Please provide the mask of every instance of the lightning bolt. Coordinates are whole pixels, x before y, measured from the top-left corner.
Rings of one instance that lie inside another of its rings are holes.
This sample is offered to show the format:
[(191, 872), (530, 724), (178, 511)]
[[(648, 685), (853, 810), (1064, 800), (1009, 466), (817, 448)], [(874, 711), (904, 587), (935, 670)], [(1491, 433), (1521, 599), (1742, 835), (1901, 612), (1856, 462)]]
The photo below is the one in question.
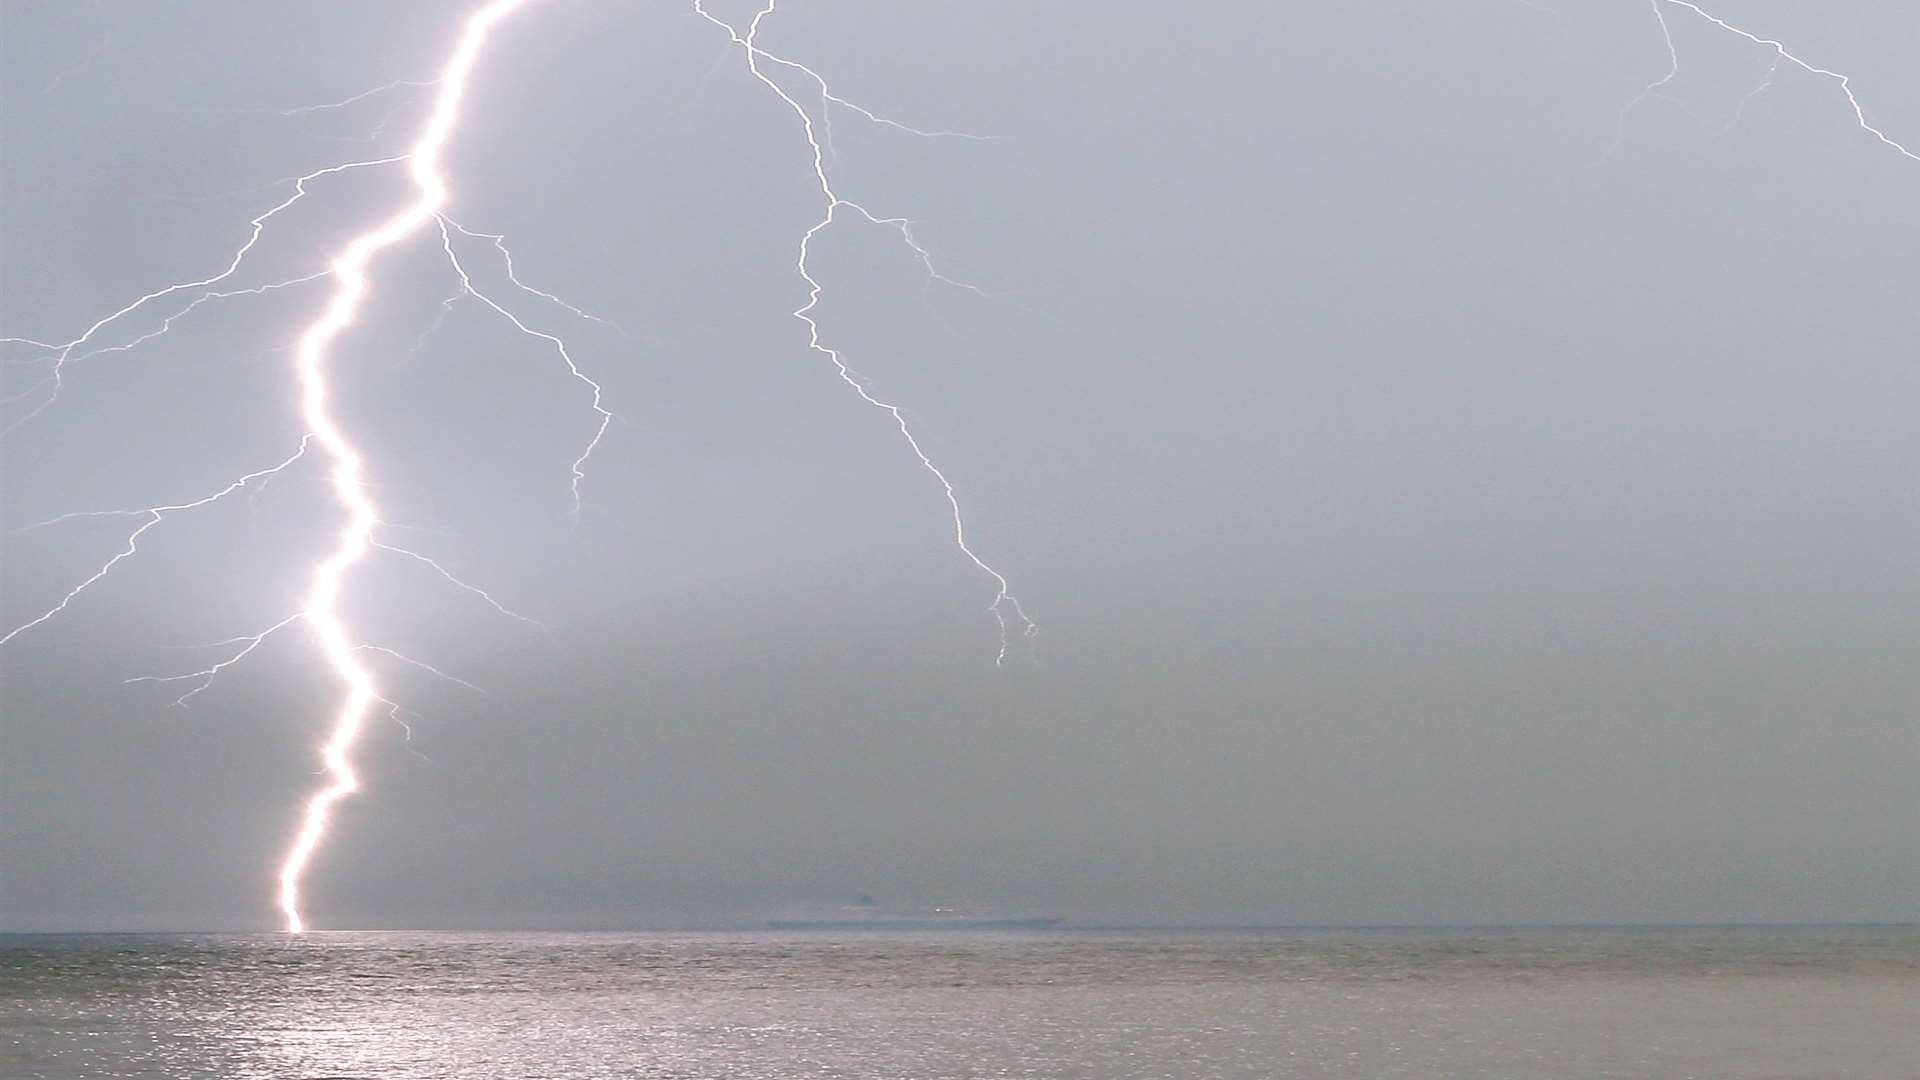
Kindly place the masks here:
[(370, 706), (382, 699), (335, 607), (347, 572), (373, 547), (378, 511), (362, 485), (362, 457), (329, 411), (326, 372), (329, 346), (354, 320), (368, 285), (367, 269), (374, 256), (433, 222), (447, 198), (448, 182), (440, 172), (438, 158), (455, 127), (470, 73), (495, 26), (527, 0), (493, 0), (469, 16), (456, 46), (439, 78), (432, 111), (406, 159), (419, 196), (378, 226), (352, 240), (330, 265), (337, 286), (331, 306), (301, 337), (294, 361), (302, 392), (302, 415), (317, 444), (333, 461), (332, 480), (336, 497), (347, 516), (335, 549), (314, 571), (304, 611), (326, 658), (348, 692), (321, 752), (329, 780), (308, 799), (299, 830), (280, 865), (279, 902), (289, 932), (300, 933), (305, 927), (299, 904), (302, 877), (325, 835), (333, 807), (360, 786), (349, 756)]
[(831, 93), (824, 78), (803, 64), (768, 53), (756, 44), (762, 22), (776, 10), (777, 0), (770, 0), (752, 17), (744, 36), (736, 27), (706, 11), (705, 0), (693, 0), (694, 12), (724, 31), (744, 52), (750, 73), (795, 114), (811, 155), (812, 175), (824, 201), (823, 216), (800, 236), (795, 270), (808, 289), (806, 302), (790, 314), (806, 326), (809, 349), (827, 358), (839, 377), (866, 403), (889, 414), (901, 436), (922, 467), (938, 482), (950, 511), (955, 545), (968, 561), (993, 581), (996, 591), (988, 607), (999, 628), (998, 666), (1008, 654), (1010, 621), (1018, 621), (1022, 635), (1031, 642), (1038, 634), (1038, 626), (1027, 616), (1002, 573), (979, 556), (969, 543), (964, 513), (953, 483), (926, 453), (900, 405), (876, 395), (852, 369), (839, 350), (824, 344), (814, 313), (824, 289), (809, 268), (811, 247), (817, 236), (833, 225), (842, 211), (895, 230), (932, 279), (972, 289), (937, 272), (930, 252), (916, 240), (907, 218), (878, 216), (861, 204), (841, 197), (832, 185), (826, 165), (827, 155), (812, 113), (763, 70), (762, 61), (803, 73), (815, 86), (824, 106), (838, 104), (851, 109), (866, 118), (919, 135), (954, 134), (925, 132), (886, 120)]
[[(360, 787), (351, 754), (375, 705), (411, 737), (402, 706), (382, 692), (367, 658), (389, 657), (473, 691), (486, 690), (444, 670), (353, 634), (338, 606), (354, 568), (379, 551), (417, 563), (501, 614), (547, 633), (545, 625), (508, 607), (490, 591), (465, 581), (433, 557), (386, 540), (384, 530), (403, 527), (383, 520), (367, 487), (365, 457), (333, 410), (328, 376), (333, 345), (355, 323), (372, 285), (372, 267), (382, 253), (434, 227), (458, 284), (412, 351), (416, 352), (462, 297), (470, 297), (554, 354), (588, 397), (595, 424), (570, 466), (573, 512), (579, 513), (586, 466), (616, 417), (604, 404), (603, 387), (578, 364), (566, 341), (518, 314), (476, 285), (462, 257), (463, 240), (491, 246), (509, 284), (528, 297), (627, 336), (625, 329), (521, 278), (504, 235), (467, 228), (446, 214), (450, 186), (439, 157), (456, 130), (471, 74), (497, 25), (532, 0), (485, 0), (466, 17), (442, 69), (430, 80), (401, 80), (335, 101), (304, 107), (197, 111), (265, 112), (290, 117), (340, 110), (398, 91), (433, 91), (432, 108), (406, 153), (329, 165), (276, 183), (286, 194), (249, 220), (243, 239), (211, 272), (146, 293), (108, 313), (67, 341), (1, 337), (0, 344), (34, 351), (6, 363), (39, 368), (37, 381), (0, 404), (22, 403), (25, 410), (0, 436), (34, 420), (58, 401), (71, 367), (104, 355), (129, 353), (171, 332), (179, 321), (216, 302), (327, 281), (331, 294), (291, 348), (303, 435), (290, 455), (195, 498), (130, 509), (68, 513), (25, 527), (29, 531), (81, 519), (126, 519), (131, 523), (120, 548), (41, 613), (0, 636), (0, 646), (58, 616), (140, 551), (143, 537), (170, 519), (245, 491), (256, 493), (282, 472), (311, 457), (323, 460), (338, 521), (331, 548), (312, 569), (301, 607), (260, 630), (189, 648), (221, 650), (214, 661), (189, 672), (137, 675), (124, 682), (187, 687), (172, 704), (183, 708), (232, 668), (296, 623), (309, 631), (343, 693), (319, 752), (323, 781), (307, 795), (279, 865), (277, 903), (289, 932), (302, 932), (301, 886), (326, 837), (336, 807)], [(813, 176), (823, 200), (823, 216), (800, 236), (795, 268), (808, 293), (804, 304), (790, 314), (806, 326), (808, 344), (866, 404), (887, 413), (914, 457), (937, 482), (950, 512), (954, 544), (996, 589), (989, 607), (1000, 630), (996, 665), (1005, 660), (1013, 627), (1031, 643), (1037, 632), (1001, 572), (982, 559), (971, 545), (960, 499), (948, 475), (927, 455), (902, 406), (876, 395), (837, 350), (825, 344), (813, 315), (824, 289), (808, 265), (814, 239), (846, 215), (893, 230), (925, 272), (927, 283), (986, 293), (943, 273), (907, 218), (882, 216), (838, 194), (830, 179), (832, 109), (846, 110), (871, 123), (917, 137), (982, 139), (990, 136), (921, 129), (880, 115), (834, 93), (815, 70), (760, 48), (756, 36), (775, 4), (769, 1), (742, 33), (694, 0), (692, 9), (742, 49), (750, 73), (793, 111), (811, 155)], [(277, 282), (241, 287), (236, 281), (271, 223), (310, 194), (316, 183), (344, 172), (405, 164), (414, 190), (409, 200), (340, 247), (322, 269)], [(819, 99), (818, 117), (767, 74), (766, 66), (808, 79)]]
[[(37, 360), (52, 366), (27, 394), (45, 391), (38, 404), (6, 430), (11, 431), (45, 411), (58, 398), (67, 367), (93, 356), (130, 350), (165, 334), (178, 320), (211, 300), (266, 292), (329, 277), (335, 287), (329, 304), (298, 338), (293, 365), (300, 392), (300, 412), (307, 431), (293, 455), (268, 468), (252, 472), (201, 498), (131, 510), (67, 514), (28, 528), (37, 528), (83, 517), (125, 516), (140, 519), (121, 549), (45, 611), (0, 637), (0, 645), (62, 613), (81, 595), (139, 552), (139, 539), (170, 516), (202, 507), (283, 471), (317, 448), (329, 462), (332, 493), (345, 518), (331, 552), (314, 569), (302, 609), (258, 633), (232, 638), (213, 646), (239, 646), (231, 655), (201, 670), (177, 675), (138, 676), (128, 682), (194, 682), (174, 704), (182, 706), (279, 631), (299, 621), (307, 625), (346, 692), (321, 751), (327, 781), (310, 796), (280, 867), (278, 900), (289, 932), (305, 929), (298, 901), (303, 875), (324, 838), (333, 807), (359, 787), (349, 756), (372, 704), (386, 704), (397, 722), (400, 708), (379, 692), (371, 672), (358, 659), (363, 652), (380, 652), (472, 689), (473, 684), (386, 647), (355, 642), (336, 605), (350, 570), (376, 547), (418, 560), (504, 614), (532, 623), (425, 555), (375, 540), (379, 514), (363, 483), (363, 456), (330, 409), (329, 347), (355, 320), (370, 285), (369, 269), (376, 256), (437, 220), (450, 188), (439, 168), (439, 156), (454, 130), (469, 76), (494, 26), (529, 0), (492, 0), (470, 15), (441, 76), (429, 84), (437, 88), (433, 110), (407, 154), (329, 166), (293, 179), (291, 194), (251, 220), (248, 235), (216, 273), (149, 292), (98, 320), (68, 342), (52, 343), (22, 338), (0, 339), (45, 350)], [(310, 182), (342, 171), (406, 162), (417, 196), (384, 221), (350, 240), (322, 272), (248, 289), (215, 289), (238, 273), (273, 219), (307, 196)], [(198, 291), (197, 297), (164, 318), (158, 327), (120, 345), (90, 347), (110, 326), (159, 301)], [(569, 367), (592, 387), (601, 423), (587, 452), (598, 443), (612, 415), (599, 407), (600, 390), (567, 358)], [(574, 464), (576, 502), (585, 452)], [(371, 93), (316, 108), (336, 108), (369, 97)], [(566, 356), (564, 344), (556, 337), (526, 330), (553, 343)]]
[(1855, 93), (1850, 75), (1809, 62), (1793, 52), (1782, 41), (1749, 31), (1709, 12), (1690, 0), (1649, 0), (1669, 58), (1668, 72), (1643, 89), (1621, 113), (1622, 125), (1634, 107), (1661, 91), (1679, 72), (1680, 60), (1667, 16), (1667, 7), (1681, 9), (1734, 36), (1772, 51), (1774, 59), (1762, 82), (1741, 98), (1729, 127), (1737, 123), (1752, 100), (1774, 84), (1783, 65), (1795, 67), (1805, 72), (1835, 82), (1844, 96), (1858, 127), (1883, 145), (1910, 160), (1920, 162), (1920, 155), (1889, 135), (1869, 119), (1866, 109)]

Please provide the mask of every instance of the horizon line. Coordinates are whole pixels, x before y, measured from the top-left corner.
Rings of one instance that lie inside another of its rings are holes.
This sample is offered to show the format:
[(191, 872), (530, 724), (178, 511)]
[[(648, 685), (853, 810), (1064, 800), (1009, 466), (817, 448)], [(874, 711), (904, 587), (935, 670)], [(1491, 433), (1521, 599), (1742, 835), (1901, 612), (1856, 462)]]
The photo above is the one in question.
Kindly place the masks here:
[(0, 929), (0, 937), (69, 936), (189, 936), (208, 935), (298, 937), (345, 934), (503, 934), (526, 933), (586, 934), (673, 934), (774, 933), (825, 937), (840, 933), (868, 936), (879, 934), (1006, 934), (1032, 936), (1050, 933), (1125, 932), (1440, 931), (1750, 929), (1893, 929), (1920, 928), (1920, 918), (1910, 920), (1637, 922), (1345, 923), (1064, 923), (1046, 928), (974, 930), (962, 927), (926, 929), (852, 928), (774, 930), (762, 921), (750, 924), (606, 927), (554, 926), (446, 927), (347, 927), (307, 930), (295, 933), (280, 929)]

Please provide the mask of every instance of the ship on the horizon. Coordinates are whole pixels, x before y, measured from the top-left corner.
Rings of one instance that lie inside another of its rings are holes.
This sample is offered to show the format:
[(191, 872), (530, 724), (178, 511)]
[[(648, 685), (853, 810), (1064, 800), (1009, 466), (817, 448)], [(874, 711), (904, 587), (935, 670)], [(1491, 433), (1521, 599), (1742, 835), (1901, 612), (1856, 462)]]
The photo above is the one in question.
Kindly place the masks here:
[(890, 912), (882, 908), (872, 896), (862, 895), (856, 903), (831, 916), (776, 919), (768, 920), (769, 928), (779, 930), (1033, 930), (1052, 928), (1065, 920), (1061, 917), (984, 915), (972, 913), (962, 908), (944, 905), (917, 912)]

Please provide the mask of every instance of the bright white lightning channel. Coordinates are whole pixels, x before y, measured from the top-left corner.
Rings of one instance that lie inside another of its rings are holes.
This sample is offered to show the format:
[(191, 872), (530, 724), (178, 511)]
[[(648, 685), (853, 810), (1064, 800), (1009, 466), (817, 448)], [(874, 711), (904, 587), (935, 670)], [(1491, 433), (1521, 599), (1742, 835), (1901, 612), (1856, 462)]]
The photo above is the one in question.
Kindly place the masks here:
[[(40, 614), (0, 636), (1, 645), (53, 618), (140, 550), (141, 538), (168, 518), (261, 486), (303, 460), (325, 459), (334, 499), (344, 516), (331, 552), (313, 569), (303, 606), (262, 630), (193, 648), (226, 648), (224, 658), (184, 674), (136, 676), (126, 682), (191, 684), (174, 704), (183, 706), (281, 630), (301, 622), (312, 631), (345, 693), (320, 752), (326, 780), (308, 799), (280, 866), (278, 900), (288, 931), (303, 931), (300, 886), (322, 842), (334, 807), (359, 788), (350, 755), (372, 705), (379, 704), (405, 729), (401, 706), (381, 695), (372, 673), (356, 658), (366, 652), (383, 653), (477, 692), (482, 688), (391, 649), (355, 640), (337, 608), (350, 571), (376, 549), (408, 557), (507, 616), (546, 630), (427, 556), (379, 539), (383, 523), (363, 481), (363, 456), (330, 408), (329, 353), (334, 341), (356, 321), (376, 256), (434, 223), (460, 289), (442, 305), (441, 318), (460, 296), (471, 296), (524, 334), (552, 347), (572, 378), (588, 389), (597, 423), (571, 468), (574, 510), (578, 512), (584, 466), (615, 418), (602, 404), (602, 387), (578, 366), (563, 339), (533, 327), (475, 286), (455, 249), (454, 234), (488, 242), (500, 255), (508, 283), (525, 293), (623, 333), (620, 327), (519, 279), (503, 236), (467, 229), (444, 214), (450, 186), (438, 160), (460, 119), (460, 106), (473, 68), (497, 23), (531, 0), (490, 0), (467, 17), (444, 69), (432, 81), (396, 83), (318, 107), (271, 110), (289, 116), (344, 107), (396, 88), (434, 88), (433, 109), (407, 153), (329, 166), (289, 179), (291, 194), (250, 220), (246, 238), (216, 273), (151, 291), (98, 320), (69, 342), (0, 337), (0, 342), (42, 350), (25, 363), (46, 365), (37, 382), (4, 403), (23, 402), (27, 409), (1, 436), (36, 418), (56, 402), (70, 366), (107, 354), (129, 352), (168, 333), (176, 323), (210, 302), (329, 280), (332, 299), (298, 337), (293, 362), (305, 432), (289, 457), (241, 476), (201, 497), (135, 509), (67, 513), (26, 528), (36, 529), (80, 518), (127, 517), (135, 522), (118, 551)], [(742, 35), (694, 0), (693, 9), (743, 49), (749, 71), (799, 117), (825, 207), (822, 218), (800, 237), (796, 269), (809, 294), (793, 315), (808, 327), (808, 343), (867, 404), (888, 413), (921, 466), (937, 480), (951, 512), (953, 538), (961, 553), (997, 586), (990, 608), (1001, 631), (997, 664), (1007, 656), (1010, 619), (1029, 640), (1037, 633), (1001, 573), (974, 553), (954, 485), (924, 452), (901, 407), (875, 396), (836, 350), (824, 344), (812, 315), (823, 288), (809, 270), (810, 243), (844, 212), (896, 231), (933, 282), (979, 291), (940, 272), (906, 218), (882, 217), (835, 193), (825, 162), (832, 157), (830, 109), (843, 108), (873, 123), (920, 137), (986, 138), (959, 132), (926, 131), (891, 120), (835, 95), (813, 69), (769, 53), (756, 43), (761, 23), (775, 8), (770, 1)], [(406, 163), (417, 195), (391, 216), (346, 243), (324, 269), (283, 281), (243, 288), (225, 284), (239, 273), (271, 221), (308, 196), (312, 182), (346, 171)], [(117, 345), (99, 340), (119, 322), (175, 296), (192, 298), (151, 329)], [(815, 86), (821, 103), (817, 136), (814, 116), (762, 69), (764, 63), (800, 73)]]
[(336, 548), (314, 571), (304, 611), (328, 661), (348, 691), (321, 752), (329, 780), (308, 801), (296, 837), (285, 855), (279, 875), (279, 903), (289, 932), (299, 933), (305, 925), (299, 906), (301, 878), (325, 834), (333, 806), (359, 787), (349, 754), (370, 707), (381, 698), (370, 672), (357, 660), (355, 643), (335, 610), (346, 572), (371, 549), (379, 513), (361, 483), (362, 456), (328, 410), (327, 347), (353, 322), (368, 286), (367, 267), (375, 255), (432, 222), (447, 199), (448, 183), (439, 171), (439, 155), (456, 125), (468, 77), (495, 25), (527, 0), (494, 0), (471, 15), (438, 83), (433, 110), (407, 158), (419, 197), (382, 223), (351, 241), (330, 265), (337, 286), (334, 299), (322, 317), (301, 336), (295, 360), (302, 393), (302, 414), (315, 442), (333, 461), (333, 491), (348, 515)]

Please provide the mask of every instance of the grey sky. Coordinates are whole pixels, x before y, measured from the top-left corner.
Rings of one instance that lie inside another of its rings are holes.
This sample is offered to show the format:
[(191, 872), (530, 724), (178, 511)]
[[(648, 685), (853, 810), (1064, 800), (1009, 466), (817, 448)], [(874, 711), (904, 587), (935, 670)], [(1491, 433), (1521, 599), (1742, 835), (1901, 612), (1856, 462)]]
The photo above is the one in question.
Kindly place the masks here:
[[(551, 642), (396, 557), (366, 563), (350, 607), (367, 636), (486, 687), (481, 696), (401, 666), (381, 667), (425, 761), (383, 720), (361, 746), (368, 789), (346, 806), (307, 887), (317, 925), (609, 925), (741, 919), (864, 893), (1124, 921), (1315, 922), (1911, 919), (1915, 914), (1920, 600), (1912, 253), (1920, 168), (1861, 132), (1834, 82), (1787, 70), (1732, 121), (1772, 57), (1669, 5), (1680, 75), (1621, 117), (1668, 61), (1652, 11), (1635, 0), (1320, 5), (795, 1), (766, 23), (765, 44), (825, 72), (842, 95), (914, 125), (1002, 136), (924, 141), (835, 114), (838, 183), (878, 211), (911, 217), (945, 269), (996, 296), (929, 288), (898, 241), (875, 227), (837, 227), (818, 244), (822, 328), (881, 392), (906, 404), (969, 508), (973, 540), (1044, 626), (1037, 659), (993, 667), (992, 585), (954, 550), (943, 502), (889, 425), (805, 350), (794, 245), (819, 212), (799, 131), (714, 28), (677, 3), (537, 0), (489, 48), (450, 159), (457, 219), (509, 237), (523, 277), (629, 329), (628, 337), (499, 290), (534, 325), (564, 333), (622, 418), (589, 466), (582, 519), (568, 516), (567, 470), (594, 418), (553, 357), (469, 300), (413, 353), (455, 282), (427, 236), (376, 266), (381, 295), (336, 365), (342, 408), (404, 540), (554, 628)], [(292, 611), (333, 518), (314, 468), (149, 532), (143, 553), (63, 615), (0, 651), (0, 926), (273, 926), (272, 877), (335, 697), (302, 633), (277, 638), (182, 711), (166, 688), (121, 681), (205, 662), (173, 647), (260, 630)], [(229, 110), (318, 104), (433, 72), (465, 3), (1, 3), (0, 334), (63, 339), (140, 293), (217, 268), (290, 175), (405, 147), (425, 97), (399, 92), (308, 116)], [(284, 347), (324, 294), (313, 286), (201, 308), (163, 342), (75, 367), (61, 401), (5, 443), (4, 523), (193, 497), (285, 456), (299, 435)], [(1920, 143), (1919, 26), (1907, 4), (1727, 1), (1709, 9), (1841, 72), (1890, 136)], [(304, 273), (404, 192), (372, 171), (327, 184), (263, 240), (252, 285)], [(80, 522), (7, 538), (0, 623), (29, 618), (119, 547), (126, 522)]]

